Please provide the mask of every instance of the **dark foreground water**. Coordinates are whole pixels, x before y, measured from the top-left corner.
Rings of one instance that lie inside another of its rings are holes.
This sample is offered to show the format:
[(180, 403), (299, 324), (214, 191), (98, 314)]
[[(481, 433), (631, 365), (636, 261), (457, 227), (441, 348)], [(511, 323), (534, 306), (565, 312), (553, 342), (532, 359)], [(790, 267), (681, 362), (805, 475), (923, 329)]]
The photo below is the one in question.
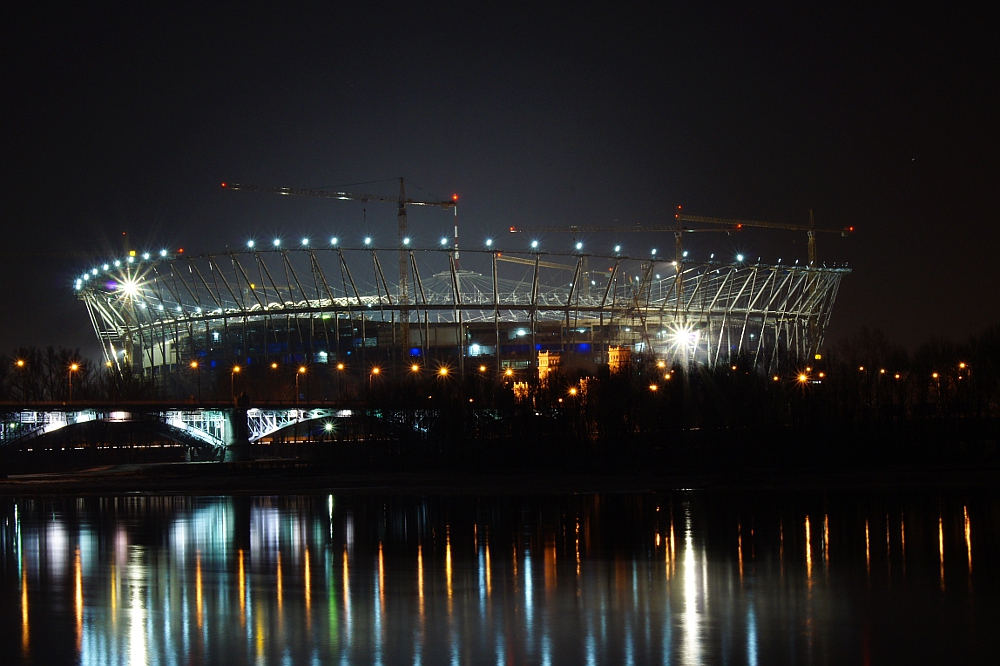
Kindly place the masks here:
[(443, 497), (383, 493), (256, 497), (155, 496), (0, 498), (0, 663), (85, 664), (689, 664), (998, 663), (1000, 656), (1000, 587), (997, 574), (1000, 521), (999, 493), (926, 491), (878, 493), (675, 493), (520, 497)]

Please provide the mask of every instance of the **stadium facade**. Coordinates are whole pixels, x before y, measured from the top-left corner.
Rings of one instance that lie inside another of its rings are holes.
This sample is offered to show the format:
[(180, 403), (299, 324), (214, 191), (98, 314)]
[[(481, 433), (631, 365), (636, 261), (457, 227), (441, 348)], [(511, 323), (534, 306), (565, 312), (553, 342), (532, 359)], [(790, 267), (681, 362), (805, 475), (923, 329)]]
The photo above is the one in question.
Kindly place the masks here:
[[(232, 366), (270, 363), (369, 366), (376, 363), (434, 361), (464, 370), (467, 364), (498, 370), (536, 368), (539, 352), (559, 352), (565, 365), (596, 366), (607, 362), (609, 349), (627, 346), (634, 356), (652, 356), (671, 363), (729, 364), (737, 358), (769, 373), (784, 359), (809, 359), (822, 343), (845, 268), (712, 262), (675, 262), (666, 258), (532, 252), (462, 251), (461, 260), (453, 249), (331, 247), (257, 250), (196, 255), (134, 254), (91, 268), (74, 281), (110, 365), (128, 364), (166, 385), (190, 383), (189, 365), (195, 361), (204, 372), (228, 375)], [(409, 285), (402, 290), (389, 269), (405, 261)]]

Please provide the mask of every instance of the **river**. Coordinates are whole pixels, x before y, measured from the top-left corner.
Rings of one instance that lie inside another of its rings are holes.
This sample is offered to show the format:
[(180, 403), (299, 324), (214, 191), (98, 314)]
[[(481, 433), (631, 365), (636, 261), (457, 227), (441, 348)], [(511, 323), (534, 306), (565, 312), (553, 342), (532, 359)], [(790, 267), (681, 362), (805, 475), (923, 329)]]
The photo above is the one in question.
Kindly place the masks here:
[(0, 498), (0, 662), (19, 664), (147, 665), (202, 664), (770, 664), (993, 663), (1000, 650), (999, 502), (995, 491), (887, 490), (883, 491), (675, 491), (667, 493), (494, 496), (421, 495), (380, 491), (279, 496), (121, 495), (116, 496)]

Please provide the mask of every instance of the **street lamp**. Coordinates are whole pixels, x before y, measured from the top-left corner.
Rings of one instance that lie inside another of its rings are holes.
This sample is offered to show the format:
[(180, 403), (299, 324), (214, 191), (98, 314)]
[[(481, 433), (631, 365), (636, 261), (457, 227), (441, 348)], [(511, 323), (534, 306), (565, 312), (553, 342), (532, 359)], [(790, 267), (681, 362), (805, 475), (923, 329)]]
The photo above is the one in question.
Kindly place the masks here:
[(201, 387), (200, 366), (198, 361), (194, 360), (189, 363), (191, 369), (195, 371), (197, 376), (198, 400), (200, 404), (202, 398)]
[(299, 381), (301, 376), (305, 374), (307, 370), (305, 366), (300, 366), (297, 370), (295, 376), (295, 423), (293, 435), (293, 439), (296, 443), (298, 440), (298, 425), (301, 418), (301, 414), (299, 409), (300, 389), (300, 385)]
[(72, 402), (73, 398), (73, 373), (79, 370), (79, 365), (76, 363), (71, 363), (68, 370), (69, 398), (69, 402)]
[(297, 408), (300, 394), (299, 383), (300, 376), (305, 374), (308, 369), (304, 366), (300, 366), (297, 371), (295, 377), (295, 388), (296, 394), (295, 393), (296, 410)]
[(369, 392), (371, 393), (373, 386), (373, 381), (374, 377), (380, 374), (381, 370), (379, 366), (374, 366), (371, 370), (369, 380)]
[(22, 398), (25, 403), (27, 402), (28, 386), (27, 377), (26, 362), (22, 359), (17, 359), (14, 365), (18, 368), (22, 375)]
[(241, 369), (239, 365), (233, 365), (231, 372), (231, 396), (234, 401), (235, 399), (235, 379), (236, 375), (240, 373)]

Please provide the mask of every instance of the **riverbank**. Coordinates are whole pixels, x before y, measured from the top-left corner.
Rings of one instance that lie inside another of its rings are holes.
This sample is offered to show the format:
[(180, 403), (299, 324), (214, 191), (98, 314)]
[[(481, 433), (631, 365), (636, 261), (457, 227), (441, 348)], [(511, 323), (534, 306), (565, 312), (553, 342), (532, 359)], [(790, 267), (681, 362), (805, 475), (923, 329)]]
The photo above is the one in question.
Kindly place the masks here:
[(72, 472), (12, 475), (0, 480), (0, 495), (83, 495), (129, 493), (256, 494), (399, 492), (409, 494), (542, 495), (584, 493), (665, 492), (691, 490), (866, 490), (920, 488), (987, 488), (1000, 486), (1000, 469), (962, 466), (940, 467), (900, 466), (866, 470), (831, 472), (811, 470), (788, 470), (748, 469), (738, 473), (688, 474), (560, 474), (554, 473), (482, 474), (459, 472), (334, 473), (303, 461), (265, 460), (248, 463), (163, 463), (105, 466)]

